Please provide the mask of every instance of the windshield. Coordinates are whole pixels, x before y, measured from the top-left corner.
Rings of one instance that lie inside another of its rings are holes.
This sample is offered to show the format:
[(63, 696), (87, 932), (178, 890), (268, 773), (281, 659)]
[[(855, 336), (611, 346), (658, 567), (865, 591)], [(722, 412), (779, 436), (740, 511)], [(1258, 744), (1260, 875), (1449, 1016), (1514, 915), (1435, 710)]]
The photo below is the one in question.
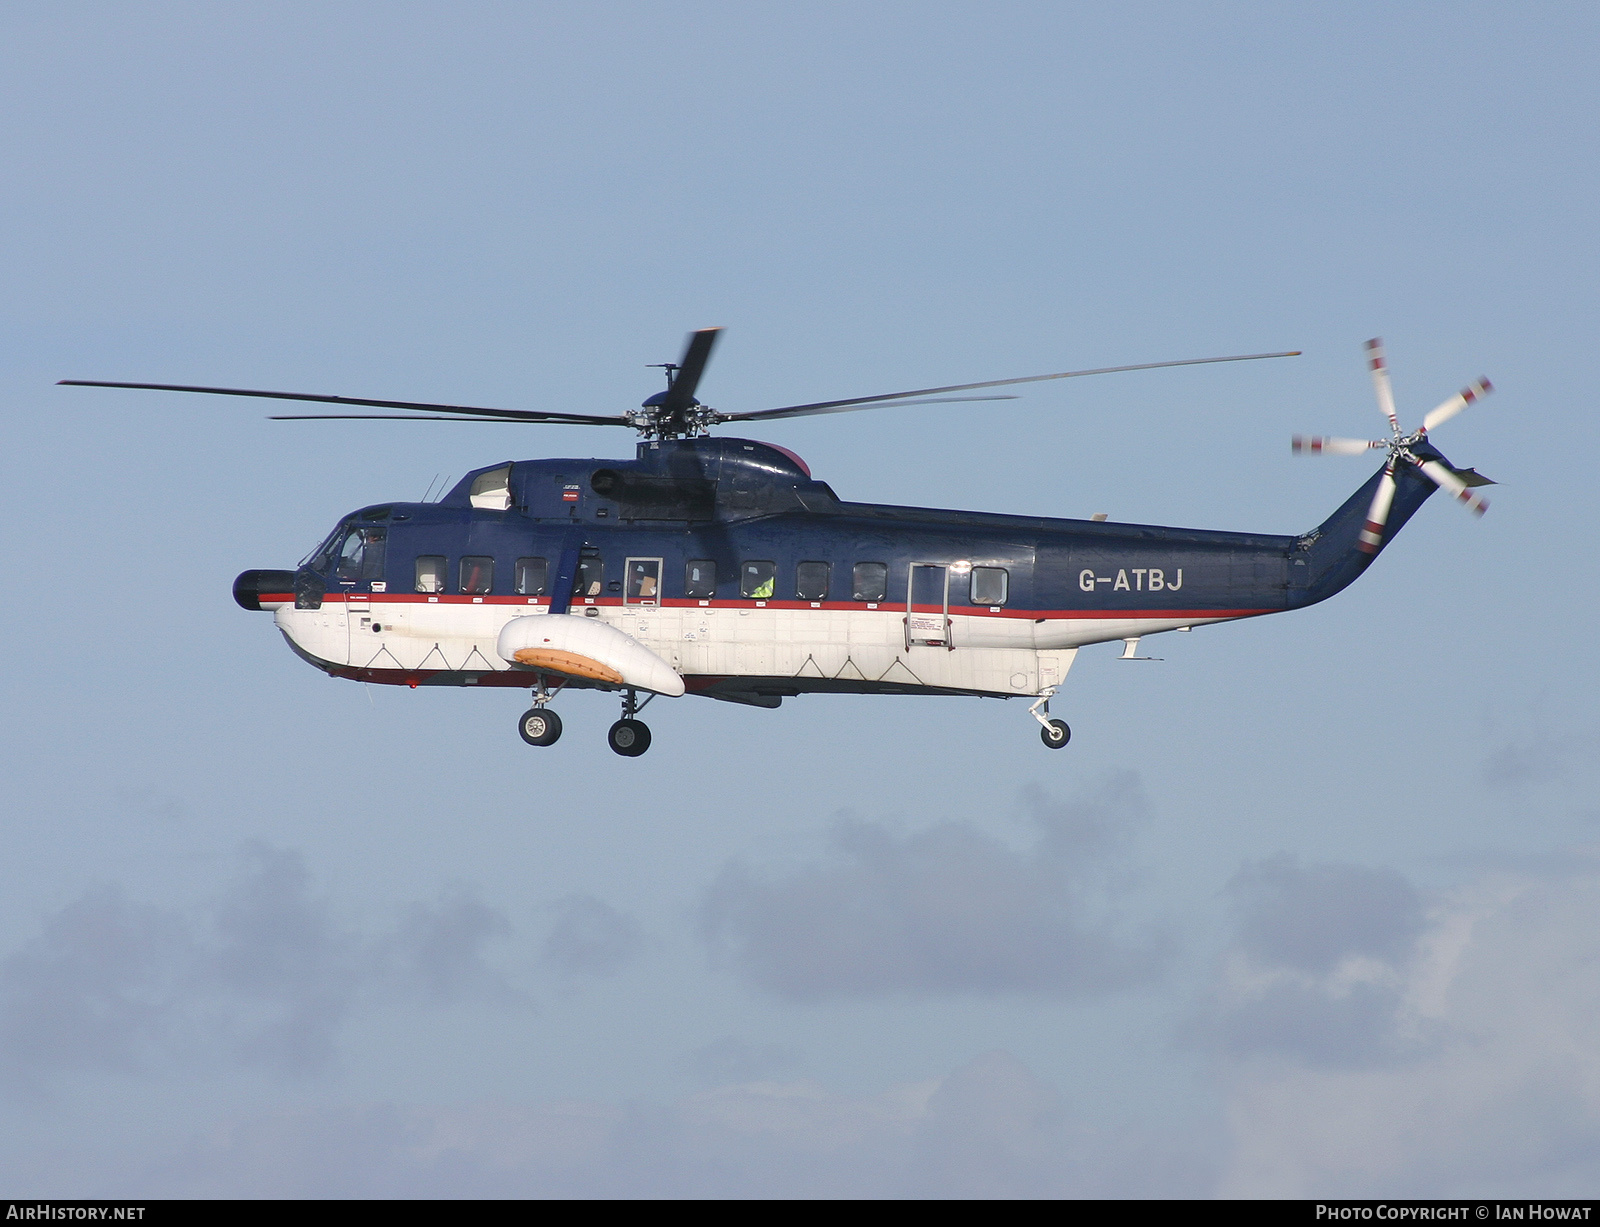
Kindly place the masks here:
[(345, 532), (351, 522), (347, 519), (340, 522), (332, 532), (300, 562), (299, 566), (308, 568), (319, 573), (326, 573), (338, 546), (343, 541)]

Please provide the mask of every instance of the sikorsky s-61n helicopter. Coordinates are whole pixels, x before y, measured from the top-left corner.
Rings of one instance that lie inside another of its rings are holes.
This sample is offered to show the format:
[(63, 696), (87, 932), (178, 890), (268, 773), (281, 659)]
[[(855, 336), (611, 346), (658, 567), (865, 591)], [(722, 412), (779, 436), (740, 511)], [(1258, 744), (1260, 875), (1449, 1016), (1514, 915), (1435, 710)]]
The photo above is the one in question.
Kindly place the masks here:
[(1049, 707), (1083, 645), (1121, 640), (1131, 660), (1142, 636), (1305, 607), (1347, 587), (1437, 488), (1482, 515), (1481, 475), (1449, 464), (1429, 434), (1491, 388), (1481, 379), (1437, 407), (1408, 433), (1395, 412), (1381, 341), (1367, 342), (1371, 377), (1391, 434), (1381, 441), (1296, 436), (1295, 453), (1385, 453), (1384, 465), (1319, 527), (1293, 537), (843, 502), (790, 450), (744, 439), (706, 436), (713, 425), (956, 400), (1010, 399), (1009, 395), (951, 395), (1085, 375), (1294, 356), (1286, 352), (1161, 362), (938, 387), (746, 412), (719, 412), (695, 398), (719, 329), (693, 332), (680, 362), (665, 364), (668, 386), (633, 411), (607, 416), (432, 404), (227, 388), (67, 380), (69, 384), (244, 396), (402, 410), (403, 414), (287, 414), (289, 420), (340, 418), (621, 425), (641, 435), (634, 460), (556, 459), (502, 462), (471, 472), (435, 501), (382, 503), (350, 513), (295, 570), (247, 570), (235, 580), (234, 597), (247, 610), (266, 610), (297, 655), (332, 676), (382, 684), (529, 688), (534, 704), (518, 721), (520, 736), (535, 747), (555, 743), (563, 726), (549, 703), (567, 686), (620, 691), (623, 712), (608, 734), (611, 748), (624, 757), (644, 754), (652, 738), (637, 713), (657, 696), (697, 695), (766, 709), (805, 693), (932, 694), (1029, 698), (1046, 747), (1065, 747), (1071, 730)]

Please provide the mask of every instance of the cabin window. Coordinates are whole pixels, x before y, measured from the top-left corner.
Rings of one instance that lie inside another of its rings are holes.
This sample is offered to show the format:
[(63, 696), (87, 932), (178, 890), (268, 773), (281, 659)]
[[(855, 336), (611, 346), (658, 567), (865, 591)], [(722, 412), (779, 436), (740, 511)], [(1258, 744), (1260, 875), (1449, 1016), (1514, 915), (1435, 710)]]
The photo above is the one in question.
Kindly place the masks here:
[(798, 598), (804, 600), (825, 600), (828, 594), (830, 578), (830, 563), (823, 561), (803, 561), (798, 564), (796, 575), (796, 588)]
[(415, 571), (416, 578), (415, 591), (420, 593), (437, 594), (445, 591), (446, 560), (444, 556), (427, 555), (417, 557)]
[(464, 556), (459, 563), (460, 593), (481, 595), (492, 592), (494, 559), (487, 556)]
[(861, 601), (881, 601), (885, 599), (887, 592), (888, 569), (886, 564), (875, 562), (863, 562), (855, 564), (852, 574), (852, 591), (853, 599)]
[(996, 606), (1005, 604), (1008, 593), (1008, 573), (1005, 568), (983, 567), (973, 567), (971, 574), (971, 604), (981, 606)]
[(638, 602), (653, 603), (659, 601), (662, 559), (629, 558), (626, 564), (626, 601), (630, 603)]
[(520, 558), (516, 561), (514, 575), (514, 591), (518, 594), (532, 596), (545, 595), (548, 578), (548, 561), (541, 557)]
[(716, 577), (716, 565), (713, 559), (692, 559), (685, 563), (685, 596), (691, 598), (710, 598), (715, 595)]
[(741, 563), (741, 595), (747, 598), (766, 599), (773, 597), (776, 567), (774, 562), (769, 560), (749, 560)]
[(593, 556), (580, 559), (572, 595), (587, 598), (594, 598), (600, 596), (603, 586), (603, 566), (602, 559)]
[(387, 529), (379, 527), (366, 527), (349, 530), (340, 545), (336, 565), (336, 578), (341, 581), (359, 581), (382, 580)]

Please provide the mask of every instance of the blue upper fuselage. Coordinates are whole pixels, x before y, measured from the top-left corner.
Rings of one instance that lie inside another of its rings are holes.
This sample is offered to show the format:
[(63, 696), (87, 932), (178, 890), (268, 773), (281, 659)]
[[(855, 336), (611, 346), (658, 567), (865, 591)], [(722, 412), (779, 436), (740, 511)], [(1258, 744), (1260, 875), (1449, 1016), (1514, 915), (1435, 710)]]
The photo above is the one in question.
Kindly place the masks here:
[[(621, 597), (630, 559), (659, 559), (659, 599), (746, 600), (755, 593), (775, 603), (936, 602), (913, 586), (919, 563), (949, 569), (948, 606), (1041, 617), (1084, 611), (1215, 617), (1293, 608), (1324, 599), (1350, 583), (1372, 560), (1354, 546), (1378, 477), (1377, 473), (1318, 529), (1299, 536), (1239, 533), (842, 502), (790, 452), (732, 437), (642, 442), (633, 461), (567, 459), (506, 462), (470, 473), (437, 503), (396, 503), (364, 509), (346, 518), (297, 575), (296, 590), (552, 595), (563, 606), (575, 585), (609, 598)], [(1436, 487), (1404, 464), (1384, 540), (1392, 537)]]

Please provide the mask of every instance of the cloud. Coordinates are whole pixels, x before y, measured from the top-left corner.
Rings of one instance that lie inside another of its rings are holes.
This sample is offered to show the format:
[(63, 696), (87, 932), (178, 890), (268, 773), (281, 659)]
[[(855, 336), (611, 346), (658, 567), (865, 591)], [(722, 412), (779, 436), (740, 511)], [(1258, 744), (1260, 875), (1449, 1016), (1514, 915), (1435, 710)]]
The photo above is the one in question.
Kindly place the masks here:
[(231, 1001), (235, 1011), (230, 1022), (233, 1049), (245, 1063), (264, 1065), (280, 1073), (305, 1074), (326, 1066), (333, 1056), (335, 1036), (366, 973), (360, 937), (335, 924), (325, 900), (312, 894), (309, 872), (300, 853), (253, 843), (246, 846), (240, 873), (213, 910), (211, 941), (200, 954), (196, 986)]
[(1304, 865), (1286, 854), (1242, 867), (1225, 891), (1234, 922), (1234, 940), (1223, 958), (1218, 985), (1190, 1036), (1234, 1056), (1280, 1055), (1324, 1066), (1371, 1064), (1407, 1052), (1427, 1039), (1427, 1029), (1403, 1025), (1402, 1008), (1406, 971), (1425, 926), (1423, 897), (1408, 881), (1394, 872), (1341, 864)]
[(632, 917), (590, 895), (571, 895), (554, 904), (555, 919), (544, 943), (543, 959), (568, 975), (607, 975), (617, 971), (635, 956), (643, 944), (643, 933)]
[(339, 1030), (363, 997), (400, 994), (437, 1003), (480, 997), (509, 1000), (512, 990), (484, 963), (483, 946), (511, 929), (504, 916), (458, 889), (434, 905), (412, 905), (396, 929), (373, 940), (340, 922), (318, 894), (301, 854), (252, 842), (243, 849), (236, 875), (209, 905), (189, 912), (130, 901), (118, 887), (98, 887), (45, 919), (39, 935), (0, 962), (0, 1080), (14, 1091), (40, 1091), (50, 1074), (76, 1070), (201, 1073), (249, 1065), (292, 1077), (315, 1073), (333, 1062)]
[[(1221, 1193), (1237, 1196), (1588, 1197), (1600, 1180), (1600, 877), (1594, 854), (1571, 855), (1565, 873), (1536, 876), (1493, 875), (1431, 900), (1419, 925), (1396, 882), (1367, 878), (1377, 897), (1390, 899), (1389, 923), (1348, 928), (1331, 969), (1322, 948), (1263, 974), (1307, 976), (1297, 1012), (1288, 1023), (1261, 1012), (1271, 994), (1225, 965), (1217, 995), (1233, 1009), (1233, 1030), (1221, 1033), (1222, 1047), (1235, 1058), (1225, 1069), (1232, 1150), (1222, 1172)], [(1357, 1028), (1339, 1006), (1363, 985), (1375, 1020)], [(1301, 869), (1279, 863), (1274, 872), (1329, 880), (1320, 867)], [(1249, 1042), (1240, 1042), (1242, 1019), (1255, 1028)]]
[(719, 961), (768, 992), (793, 1000), (873, 996), (1026, 993), (1076, 997), (1128, 988), (1156, 978), (1170, 949), (1162, 936), (1124, 934), (1114, 907), (1114, 870), (1129, 832), (1144, 816), (1144, 803), (1134, 777), (1115, 778), (1098, 795), (1067, 804), (1033, 793), (1027, 798), (1036, 834), (1032, 846), (1019, 851), (966, 822), (948, 822), (905, 835), (882, 823), (847, 817), (835, 823), (825, 859), (784, 872), (758, 872), (738, 863), (728, 865), (704, 893), (699, 912), (700, 934)]
[(1591, 739), (1574, 736), (1540, 734), (1505, 741), (1487, 756), (1481, 768), (1481, 779), (1490, 788), (1502, 791), (1519, 791), (1562, 780), (1571, 774), (1575, 764), (1592, 759), (1593, 747)]
[(749, 1083), (793, 1074), (805, 1065), (803, 1057), (799, 1050), (776, 1044), (756, 1046), (732, 1036), (724, 1036), (690, 1053), (687, 1064), (697, 1081), (707, 1086)]
[(194, 936), (182, 917), (157, 907), (129, 902), (117, 888), (103, 887), (90, 892), (47, 919), (40, 936), (0, 962), (0, 1073), (11, 1088), (36, 1088), (39, 1073), (48, 1070), (134, 1071), (177, 1051), (183, 1036), (173, 1006), (184, 990), (194, 958)]
[(814, 1082), (757, 1082), (719, 1086), (663, 1105), (582, 1102), (310, 1109), (244, 1118), (210, 1131), (176, 1154), (118, 1179), (126, 1195), (260, 1197), (760, 1197), (1055, 1196), (1128, 1194), (1191, 1196), (1204, 1190), (1204, 1169), (1185, 1148), (1088, 1129), (1070, 1117), (1059, 1094), (1006, 1052), (990, 1052), (941, 1078), (889, 1087), (875, 1094), (845, 1096)]
[(380, 945), (381, 956), (389, 963), (389, 972), (407, 994), (428, 1002), (442, 1004), (473, 999), (507, 1003), (524, 1000), (524, 995), (486, 961), (485, 948), (494, 941), (508, 939), (513, 929), (506, 915), (482, 902), (469, 890), (459, 886), (443, 893), (435, 904), (414, 903), (407, 908), (398, 929)]

